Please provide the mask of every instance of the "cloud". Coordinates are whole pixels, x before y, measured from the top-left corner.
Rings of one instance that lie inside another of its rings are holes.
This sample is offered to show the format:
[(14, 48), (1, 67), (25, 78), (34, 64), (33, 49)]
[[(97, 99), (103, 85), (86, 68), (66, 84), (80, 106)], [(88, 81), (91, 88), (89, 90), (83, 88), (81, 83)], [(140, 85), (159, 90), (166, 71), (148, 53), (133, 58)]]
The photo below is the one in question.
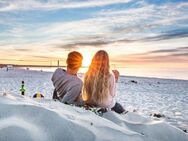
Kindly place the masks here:
[(166, 33), (160, 33), (162, 34), (154, 37), (150, 37), (142, 39), (142, 40), (147, 41), (156, 41), (167, 40), (171, 39), (178, 38), (188, 37), (188, 28), (184, 29), (181, 29), (169, 31), (166, 31)]
[[(41, 60), (45, 60), (45, 62), (49, 62), (51, 60), (52, 61), (56, 61), (61, 59), (61, 60), (65, 61), (67, 59), (64, 57), (60, 57), (62, 58), (57, 57), (53, 57), (46, 55), (48, 56), (42, 55), (32, 55), (29, 57), (32, 57), (36, 59), (36, 58)], [(40, 62), (40, 61), (39, 60), (39, 62)]]
[(17, 10), (21, 11), (26, 10), (54, 10), (63, 9), (80, 8), (97, 7), (98, 7), (115, 4), (120, 3), (127, 3), (131, 1), (132, 0), (101, 0), (83, 1), (79, 1), (69, 0), (71, 1), (63, 0), (48, 0), (45, 2), (46, 1), (34, 0), (7, 0), (5, 1), (1, 1), (0, 4), (0, 12), (13, 11)]
[[(113, 32), (124, 34), (128, 34), (130, 35), (136, 33), (138, 37), (140, 32), (141, 33), (145, 33), (146, 37), (148, 33), (153, 33), (160, 34), (160, 32), (164, 32), (165, 30), (169, 30), (170, 26), (178, 29), (181, 28), (188, 28), (186, 21), (188, 18), (187, 14), (188, 12), (188, 4), (187, 2), (183, 2), (175, 3), (165, 2), (161, 5), (153, 4), (149, 4), (146, 2), (139, 3), (139, 2), (133, 4), (128, 8), (123, 9), (105, 10), (99, 12), (97, 16), (100, 17), (102, 16), (107, 21), (111, 21), (111, 26), (110, 26)], [(137, 5), (136, 7), (133, 5)], [(144, 34), (140, 35), (143, 36)]]
[[(145, 42), (145, 43), (149, 42), (167, 40), (176, 39), (186, 37), (188, 37), (188, 32), (184, 32), (174, 33), (170, 32), (168, 33), (164, 33), (166, 34), (151, 37), (147, 37), (139, 39), (134, 39), (136, 40), (129, 38), (123, 39), (111, 40), (107, 39), (99, 40), (83, 40), (82, 42), (76, 41), (73, 42), (75, 43), (61, 45), (59, 44), (58, 46), (56, 43), (55, 47), (57, 45), (57, 48), (66, 49), (66, 50), (68, 49), (73, 50), (71, 49), (76, 49), (84, 47), (89, 47), (104, 48), (108, 48), (108, 44), (109, 46), (116, 43), (128, 44), (132, 43)], [(151, 53), (156, 53), (175, 52), (178, 50), (172, 49), (169, 49), (165, 50), (159, 50), (148, 52)], [(86, 36), (85, 39), (87, 38)]]
[[(184, 9), (187, 8), (188, 10), (188, 4), (184, 3), (172, 4), (167, 3), (161, 6), (155, 5), (150, 5), (145, 3), (136, 8), (131, 8), (123, 10), (106, 11), (104, 10), (101, 12), (93, 14), (93, 17), (87, 19), (65, 23), (61, 23), (53, 24), (44, 28), (42, 33), (58, 34), (63, 33), (60, 36), (64, 37), (64, 34), (72, 36), (72, 40), (70, 37), (70, 40), (77, 42), (75, 39), (81, 36), (85, 37), (87, 43), (87, 36), (93, 35), (94, 36), (101, 36), (101, 40), (124, 40), (122, 39), (129, 40), (141, 40), (143, 37), (143, 40), (154, 41), (164, 40), (182, 37), (187, 37), (188, 28), (185, 23), (181, 23), (181, 20), (188, 20), (188, 17), (186, 13), (188, 11)], [(175, 30), (171, 30), (169, 26), (174, 26)], [(182, 28), (181, 32), (178, 31)]]
[(188, 47), (177, 47), (179, 48), (169, 49), (158, 50), (148, 51), (149, 52), (135, 54), (123, 55), (116, 56), (112, 58), (112, 62), (125, 64), (128, 63), (134, 63), (132, 64), (141, 63), (153, 63), (154, 66), (156, 62), (157, 63), (180, 63), (178, 64), (188, 63)]
[(181, 52), (181, 51), (186, 52), (187, 51), (188, 53), (188, 47), (178, 47), (180, 48), (170, 49), (156, 50), (148, 52), (144, 53), (146, 54), (157, 53), (168, 53)]
[(31, 49), (21, 48), (16, 48), (13, 50), (20, 52), (28, 52), (33, 51)]
[(87, 47), (97, 47), (95, 48), (100, 47), (101, 47), (105, 45), (110, 44), (110, 42), (100, 41), (96, 41), (92, 42), (81, 42), (70, 44), (62, 45), (55, 48), (67, 49), (65, 50), (69, 49), (67, 50), (71, 49), (69, 50), (75, 49)]
[(188, 53), (177, 53), (175, 54), (171, 54), (171, 56), (179, 56), (177, 57), (181, 56), (179, 57), (185, 57), (187, 60), (188, 62)]
[[(81, 19), (73, 21), (69, 21), (61, 22), (26, 24), (27, 23), (14, 24), (14, 21), (7, 31), (3, 32), (1, 36), (12, 37), (15, 43), (36, 42), (41, 42), (46, 45), (57, 45), (61, 47), (65, 46), (70, 48), (81, 45), (84, 46), (96, 46), (96, 47), (105, 45), (107, 41), (110, 43), (117, 42), (121, 42), (125, 41), (125, 43), (129, 42), (152, 41), (156, 41), (172, 39), (182, 37), (187, 37), (188, 27), (183, 23), (180, 24), (185, 28), (179, 27), (180, 20), (187, 19), (188, 21), (187, 11), (188, 3), (184, 2), (176, 3), (164, 3), (163, 5), (149, 4), (143, 1), (139, 2), (135, 1), (133, 5), (123, 10), (116, 9), (116, 8), (105, 10), (101, 10), (98, 12), (94, 12), (91, 17), (85, 19)], [(27, 1), (18, 0), (14, 1), (9, 0), (1, 2), (1, 9), (9, 5), (14, 5), (14, 7), (20, 10), (23, 10), (39, 8), (40, 11), (46, 8), (53, 7), (64, 6), (68, 8), (73, 7), (78, 7), (79, 5), (83, 7), (98, 6), (121, 3), (134, 2), (129, 0), (124, 1), (122, 0), (107, 0), (101, 1), (97, 0), (91, 1), (83, 1), (79, 3), (74, 1), (50, 1), (45, 2), (32, 0)], [(172, 28), (177, 28), (175, 32), (169, 33), (169, 26), (175, 26)], [(97, 39), (89, 38), (93, 36), (99, 37)], [(186, 31), (177, 32), (181, 28)], [(22, 41), (17, 39), (25, 39)], [(62, 2), (65, 4), (60, 4)]]

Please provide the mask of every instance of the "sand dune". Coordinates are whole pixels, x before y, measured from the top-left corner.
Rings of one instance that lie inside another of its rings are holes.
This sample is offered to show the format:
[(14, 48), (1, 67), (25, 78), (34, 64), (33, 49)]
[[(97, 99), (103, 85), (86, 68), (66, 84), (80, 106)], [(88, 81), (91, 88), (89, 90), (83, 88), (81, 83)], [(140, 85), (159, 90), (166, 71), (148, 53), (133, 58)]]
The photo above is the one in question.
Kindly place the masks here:
[(107, 112), (101, 117), (91, 112), (78, 107), (74, 107), (50, 100), (45, 99), (41, 100), (35, 100), (28, 97), (24, 97), (16, 95), (7, 94), (6, 96), (0, 95), (0, 141), (67, 141), (74, 141), (72, 140), (81, 141), (104, 141), (108, 140), (113, 141), (128, 141), (126, 140), (136, 141), (188, 141), (188, 135), (182, 131), (174, 127), (169, 125), (163, 121), (154, 119), (149, 119), (145, 118), (138, 114), (129, 112), (128, 114), (124, 115), (119, 115), (113, 112)]

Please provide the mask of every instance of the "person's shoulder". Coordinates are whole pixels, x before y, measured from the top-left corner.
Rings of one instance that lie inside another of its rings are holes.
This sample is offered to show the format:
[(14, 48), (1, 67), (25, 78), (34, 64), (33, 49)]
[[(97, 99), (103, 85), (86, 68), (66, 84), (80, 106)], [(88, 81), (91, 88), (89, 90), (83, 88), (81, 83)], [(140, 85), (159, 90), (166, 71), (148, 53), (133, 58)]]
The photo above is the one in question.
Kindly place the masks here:
[(75, 79), (78, 85), (83, 85), (83, 81), (77, 76), (75, 76)]
[(53, 75), (54, 74), (62, 74), (66, 72), (64, 69), (58, 68), (54, 71)]
[(56, 79), (60, 79), (58, 78), (65, 75), (65, 71), (63, 69), (59, 68), (57, 68), (54, 72), (52, 76), (52, 81)]
[(54, 73), (59, 72), (65, 72), (65, 70), (60, 68), (57, 68)]

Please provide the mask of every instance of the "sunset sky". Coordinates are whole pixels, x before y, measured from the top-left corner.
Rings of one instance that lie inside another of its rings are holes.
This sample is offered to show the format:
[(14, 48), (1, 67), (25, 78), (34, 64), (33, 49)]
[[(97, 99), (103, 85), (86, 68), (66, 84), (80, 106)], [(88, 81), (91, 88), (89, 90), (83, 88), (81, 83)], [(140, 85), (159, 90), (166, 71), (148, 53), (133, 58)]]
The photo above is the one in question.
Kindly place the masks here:
[(92, 56), (97, 50), (104, 49), (109, 53), (112, 69), (118, 68), (123, 75), (147, 76), (188, 79), (188, 0), (99, 0), (0, 0), (0, 63), (33, 64), (55, 64), (57, 60), (61, 60), (61, 64), (65, 64), (65, 60), (69, 51), (77, 50), (81, 52), (85, 58), (84, 65), (88, 65)]

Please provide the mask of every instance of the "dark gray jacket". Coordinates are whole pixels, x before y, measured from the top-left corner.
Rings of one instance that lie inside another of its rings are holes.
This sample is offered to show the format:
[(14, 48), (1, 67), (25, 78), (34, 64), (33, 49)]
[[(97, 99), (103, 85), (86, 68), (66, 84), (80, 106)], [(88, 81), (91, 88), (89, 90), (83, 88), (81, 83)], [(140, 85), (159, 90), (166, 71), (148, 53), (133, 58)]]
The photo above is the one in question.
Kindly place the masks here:
[(57, 96), (60, 101), (64, 103), (72, 104), (76, 104), (80, 103), (80, 97), (82, 89), (83, 83), (81, 79), (80, 79), (76, 76), (68, 74), (65, 70), (58, 68), (54, 73), (51, 80), (52, 80), (54, 86), (57, 93)]

